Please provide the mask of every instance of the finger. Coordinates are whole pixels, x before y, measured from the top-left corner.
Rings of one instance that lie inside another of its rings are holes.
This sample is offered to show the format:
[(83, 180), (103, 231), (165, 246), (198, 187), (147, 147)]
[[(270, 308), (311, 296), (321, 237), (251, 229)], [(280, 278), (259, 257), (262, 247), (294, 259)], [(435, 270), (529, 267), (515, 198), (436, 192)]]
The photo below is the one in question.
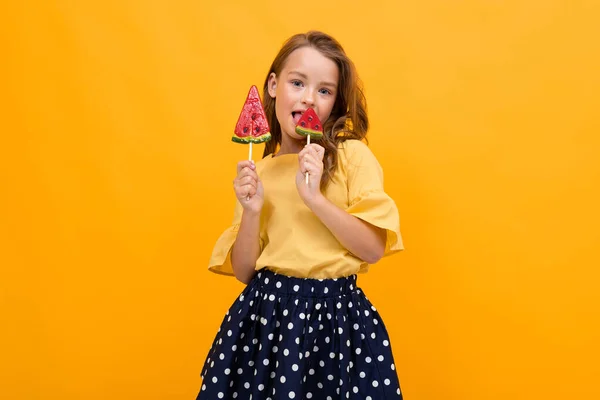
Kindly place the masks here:
[(237, 188), (236, 193), (239, 198), (244, 198), (256, 194), (257, 190), (253, 185), (247, 184)]
[(249, 184), (256, 187), (257, 185), (257, 180), (252, 176), (245, 176), (241, 178), (240, 179), (238, 185), (241, 186), (248, 185)]
[(244, 168), (248, 168), (252, 170), (256, 169), (255, 168), (255, 165), (253, 161), (249, 160), (244, 160), (237, 163), (237, 174), (241, 174), (240, 173)]
[(315, 155), (311, 154), (306, 154), (303, 158), (302, 162), (307, 162), (311, 164), (318, 165), (321, 163), (321, 159), (320, 161)]
[(320, 145), (315, 143), (311, 143), (311, 144), (307, 146), (311, 153), (315, 154), (317, 156), (324, 154), (324, 147), (323, 147)]
[(248, 167), (243, 167), (236, 178), (236, 179), (240, 179), (246, 177), (246, 176), (250, 176), (256, 179), (258, 179), (258, 176), (256, 172)]

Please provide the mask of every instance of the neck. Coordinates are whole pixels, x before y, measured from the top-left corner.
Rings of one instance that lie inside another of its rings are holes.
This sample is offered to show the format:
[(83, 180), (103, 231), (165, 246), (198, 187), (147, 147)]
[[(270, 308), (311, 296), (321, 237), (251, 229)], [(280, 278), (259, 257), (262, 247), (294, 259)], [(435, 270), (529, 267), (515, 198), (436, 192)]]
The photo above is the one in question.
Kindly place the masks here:
[(282, 142), (279, 150), (276, 155), (297, 154), (303, 149), (306, 144), (306, 141), (299, 140), (295, 140), (291, 138), (285, 134), (282, 134)]

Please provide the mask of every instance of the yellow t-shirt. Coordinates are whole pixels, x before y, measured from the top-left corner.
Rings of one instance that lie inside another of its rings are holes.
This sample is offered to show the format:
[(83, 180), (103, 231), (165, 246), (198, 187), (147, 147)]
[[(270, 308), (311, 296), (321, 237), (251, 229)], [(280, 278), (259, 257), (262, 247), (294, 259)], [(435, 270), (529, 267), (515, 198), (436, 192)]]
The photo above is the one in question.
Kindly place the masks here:
[[(342, 277), (368, 271), (368, 264), (349, 252), (303, 202), (297, 191), (295, 179), (298, 168), (298, 154), (287, 154), (274, 157), (270, 154), (256, 163), (256, 170), (263, 184), (265, 198), (260, 220), (260, 243), (261, 253), (256, 263), (256, 270), (267, 268), (277, 273), (289, 276), (320, 279)], [(348, 140), (340, 144), (338, 152), (338, 164), (332, 180), (323, 193), (331, 202), (352, 215), (387, 231), (386, 256), (404, 249), (399, 228), (399, 214), (395, 202), (384, 192), (382, 168), (366, 144), (357, 140)], [(233, 222), (216, 241), (209, 263), (209, 271), (233, 276), (230, 256), (231, 248), (235, 241), (243, 210), (236, 200)]]

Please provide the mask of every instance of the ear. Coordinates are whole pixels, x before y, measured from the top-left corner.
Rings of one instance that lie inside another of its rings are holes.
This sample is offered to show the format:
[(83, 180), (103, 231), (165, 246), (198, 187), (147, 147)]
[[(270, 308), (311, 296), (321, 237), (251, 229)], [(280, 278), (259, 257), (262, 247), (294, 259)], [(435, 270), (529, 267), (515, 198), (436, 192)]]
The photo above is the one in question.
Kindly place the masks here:
[(276, 97), (277, 78), (274, 72), (273, 71), (269, 76), (268, 83), (268, 92), (271, 97), (274, 98)]

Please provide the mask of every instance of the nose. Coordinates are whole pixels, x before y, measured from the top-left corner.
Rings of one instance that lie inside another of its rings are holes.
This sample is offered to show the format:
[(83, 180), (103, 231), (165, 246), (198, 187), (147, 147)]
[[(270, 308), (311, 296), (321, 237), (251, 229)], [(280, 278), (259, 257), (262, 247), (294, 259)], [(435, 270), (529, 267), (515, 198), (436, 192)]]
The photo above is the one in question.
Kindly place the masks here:
[(307, 89), (304, 91), (302, 100), (303, 104), (305, 104), (310, 107), (314, 106), (314, 97), (313, 90), (309, 88), (305, 88)]

